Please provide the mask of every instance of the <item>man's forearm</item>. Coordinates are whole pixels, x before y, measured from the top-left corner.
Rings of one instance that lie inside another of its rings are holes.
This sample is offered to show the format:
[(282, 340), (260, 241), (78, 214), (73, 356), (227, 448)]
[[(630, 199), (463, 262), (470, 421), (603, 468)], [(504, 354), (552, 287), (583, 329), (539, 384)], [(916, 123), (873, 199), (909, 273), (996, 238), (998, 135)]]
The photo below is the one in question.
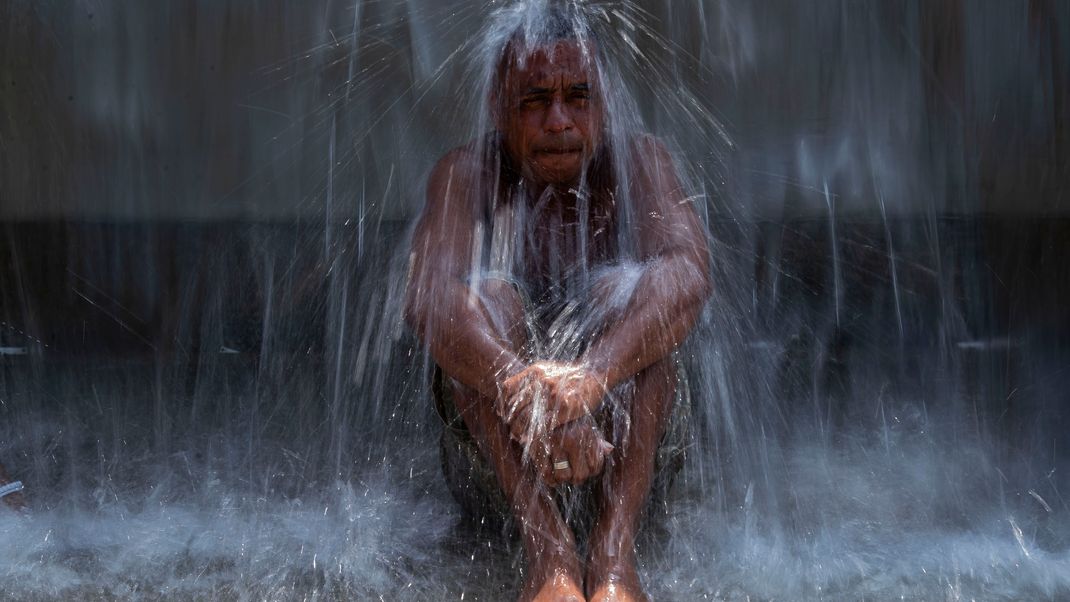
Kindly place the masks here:
[(703, 263), (688, 255), (670, 255), (647, 264), (627, 306), (620, 318), (615, 320), (590, 348), (584, 359), (586, 366), (598, 375), (609, 390), (667, 355), (686, 338), (696, 322), (709, 293), (710, 283)]
[(526, 365), (494, 329), (479, 298), (472, 294), (469, 287), (460, 282), (449, 282), (441, 287), (432, 297), (410, 305), (407, 315), (409, 323), (428, 346), (432, 357), (446, 374), (491, 399), (497, 396), (500, 383), (506, 378), (522, 370)]

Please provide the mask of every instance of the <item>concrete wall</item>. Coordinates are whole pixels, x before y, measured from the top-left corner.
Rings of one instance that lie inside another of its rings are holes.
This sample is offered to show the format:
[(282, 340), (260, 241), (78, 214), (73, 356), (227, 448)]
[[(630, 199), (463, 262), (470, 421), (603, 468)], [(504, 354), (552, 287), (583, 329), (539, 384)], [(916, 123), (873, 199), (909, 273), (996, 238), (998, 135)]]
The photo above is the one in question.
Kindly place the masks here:
[[(490, 5), (481, 1), (390, 1), (178, 0), (167, 2), (4, 0), (0, 10), (0, 219), (210, 220), (405, 219), (419, 207), (423, 175), (439, 154), (471, 133), (463, 123), (472, 110), (459, 102), (464, 53), (452, 54), (477, 31)], [(845, 0), (744, 2), (740, 0), (671, 2), (644, 0), (645, 23), (669, 44), (635, 33), (644, 56), (660, 65), (656, 89), (638, 89), (649, 128), (673, 139), (712, 193), (712, 211), (752, 219), (779, 219), (835, 212), (873, 217), (886, 213), (1066, 213), (1070, 5), (1052, 0), (1022, 2), (902, 0), (876, 3)], [(717, 118), (724, 131), (691, 126), (672, 101), (684, 94)], [(650, 69), (623, 55), (624, 70), (641, 84)]]

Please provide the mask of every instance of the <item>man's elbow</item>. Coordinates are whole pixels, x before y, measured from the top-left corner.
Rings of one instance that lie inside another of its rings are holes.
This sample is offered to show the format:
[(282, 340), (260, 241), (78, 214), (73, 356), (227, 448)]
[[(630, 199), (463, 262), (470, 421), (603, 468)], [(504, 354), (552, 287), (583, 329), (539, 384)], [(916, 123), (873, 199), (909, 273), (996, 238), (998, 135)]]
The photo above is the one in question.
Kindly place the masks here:
[(700, 276), (694, 279), (692, 286), (688, 289), (685, 302), (688, 309), (688, 313), (692, 315), (693, 319), (697, 320), (707, 302), (712, 294), (712, 282), (708, 274), (703, 272)]
[(696, 296), (697, 302), (701, 305), (705, 304), (708, 299), (713, 295), (713, 282), (708, 263), (704, 261), (699, 268), (699, 274), (700, 274), (696, 288)]
[(686, 270), (684, 274), (684, 288), (686, 298), (695, 305), (703, 306), (712, 294), (713, 287), (708, 256), (701, 253), (696, 253), (686, 261)]
[(426, 333), (428, 321), (426, 305), (420, 302), (417, 295), (411, 293), (407, 296), (403, 310), (403, 318), (413, 332), (422, 340), (426, 340)]

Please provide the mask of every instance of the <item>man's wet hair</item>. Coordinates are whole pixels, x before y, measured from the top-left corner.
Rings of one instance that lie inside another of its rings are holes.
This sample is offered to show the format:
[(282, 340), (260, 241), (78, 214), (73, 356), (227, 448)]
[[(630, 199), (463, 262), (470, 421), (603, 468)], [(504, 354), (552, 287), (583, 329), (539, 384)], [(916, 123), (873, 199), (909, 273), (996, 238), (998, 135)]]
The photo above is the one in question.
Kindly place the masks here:
[(594, 31), (588, 24), (587, 16), (583, 15), (576, 4), (569, 2), (551, 2), (536, 20), (525, 19), (517, 24), (501, 48), (494, 73), (495, 85), (501, 99), (505, 97), (505, 83), (509, 72), (523, 64), (524, 60), (537, 48), (561, 42), (575, 42), (588, 45), (592, 52), (591, 61), (593, 65), (597, 64), (597, 37)]

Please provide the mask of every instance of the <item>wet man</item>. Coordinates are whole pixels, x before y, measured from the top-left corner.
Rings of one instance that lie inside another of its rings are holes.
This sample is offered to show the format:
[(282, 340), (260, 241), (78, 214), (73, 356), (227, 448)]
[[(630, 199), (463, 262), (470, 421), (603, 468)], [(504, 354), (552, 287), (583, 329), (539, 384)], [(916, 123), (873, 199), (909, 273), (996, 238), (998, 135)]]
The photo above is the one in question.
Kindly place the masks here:
[[(446, 154), (429, 175), (426, 206), (414, 233), (405, 318), (426, 344), (443, 375), (457, 411), (495, 475), (521, 533), (527, 562), (522, 600), (645, 600), (636, 565), (634, 541), (655, 474), (655, 456), (673, 406), (678, 370), (671, 354), (693, 327), (710, 291), (707, 238), (662, 143), (633, 131), (613, 136), (595, 40), (560, 18), (537, 32), (515, 30), (498, 55), (488, 99), (494, 132)], [(564, 483), (594, 485), (599, 511), (588, 541), (586, 563), (578, 557), (574, 536), (555, 503), (554, 489)]]

